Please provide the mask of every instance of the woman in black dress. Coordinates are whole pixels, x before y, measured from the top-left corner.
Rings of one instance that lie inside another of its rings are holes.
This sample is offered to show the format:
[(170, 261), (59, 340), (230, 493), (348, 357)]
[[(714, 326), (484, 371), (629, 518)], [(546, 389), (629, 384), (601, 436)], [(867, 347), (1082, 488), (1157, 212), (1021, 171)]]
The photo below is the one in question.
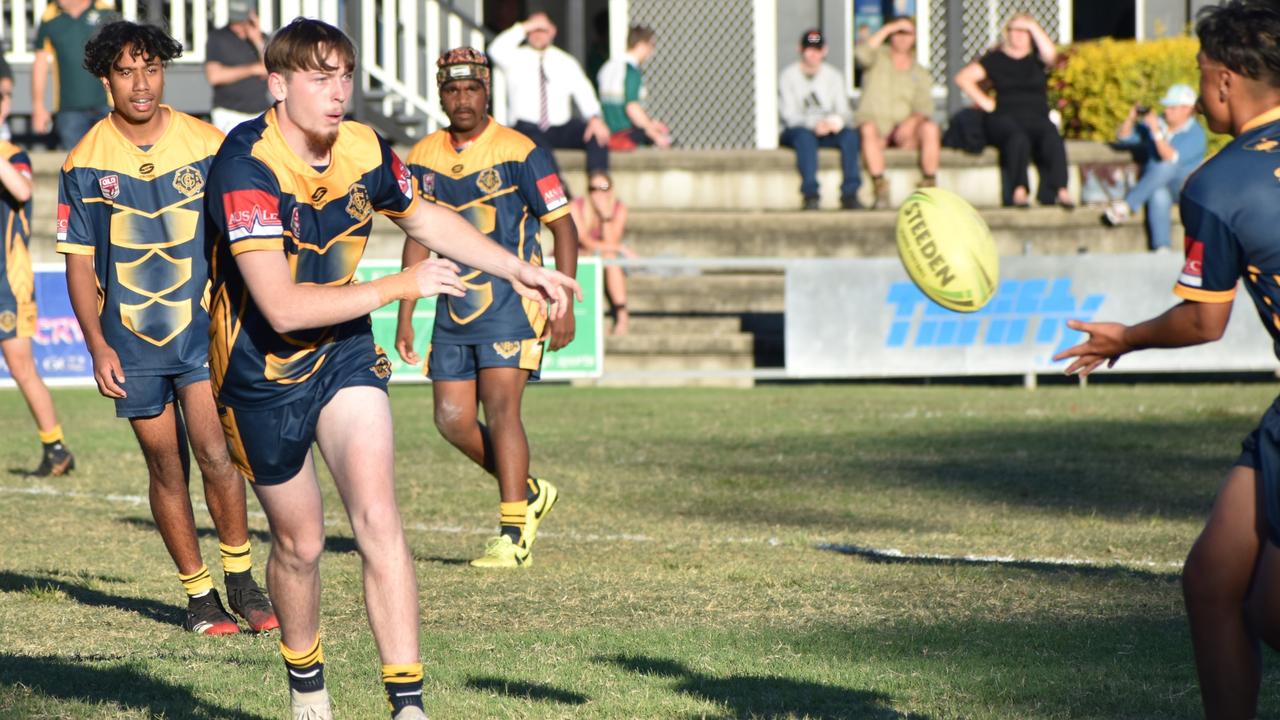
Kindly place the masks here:
[[(1029, 203), (1028, 163), (1034, 159), (1040, 178), (1036, 199), (1043, 205), (1057, 204), (1069, 209), (1075, 206), (1067, 189), (1067, 163), (1064, 143), (1056, 127), (1050, 120), (1047, 96), (1047, 70), (1056, 60), (1057, 52), (1052, 40), (1029, 14), (1016, 14), (1005, 25), (1000, 44), (977, 60), (964, 67), (955, 77), (956, 84), (985, 115), (984, 126), (988, 141), (999, 149), (1002, 178), (1002, 200), (1005, 206), (1027, 207)], [(985, 80), (994, 91), (994, 98), (981, 87)]]

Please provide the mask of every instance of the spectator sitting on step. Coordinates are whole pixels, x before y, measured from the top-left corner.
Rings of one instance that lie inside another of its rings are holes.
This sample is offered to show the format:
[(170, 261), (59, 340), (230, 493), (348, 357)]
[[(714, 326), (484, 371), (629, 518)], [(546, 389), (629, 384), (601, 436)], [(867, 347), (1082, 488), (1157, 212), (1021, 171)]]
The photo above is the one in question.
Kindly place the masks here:
[[(999, 149), (1002, 181), (1002, 201), (1005, 206), (1029, 207), (1028, 164), (1034, 159), (1040, 178), (1036, 199), (1043, 205), (1057, 204), (1067, 209), (1075, 208), (1067, 187), (1067, 161), (1064, 142), (1049, 115), (1047, 95), (1047, 71), (1058, 57), (1054, 43), (1030, 15), (1019, 12), (1006, 23), (1000, 44), (977, 60), (964, 67), (955, 76), (955, 84), (984, 114), (984, 128), (988, 141)], [(980, 86), (988, 82), (996, 94), (994, 98)]]
[[(637, 255), (631, 248), (623, 243), (627, 218), (627, 206), (615, 197), (609, 174), (597, 171), (590, 174), (588, 186), (593, 202), (588, 204), (580, 197), (574, 199), (570, 206), (573, 219), (578, 231), (578, 240), (582, 251), (608, 260), (620, 257), (633, 259)], [(614, 322), (610, 335), (624, 335), (628, 332), (629, 322), (625, 272), (620, 266), (605, 266), (604, 271), (605, 290), (614, 313)], [(594, 207), (603, 205), (610, 208), (608, 219), (604, 220)]]
[(843, 177), (841, 188), (841, 208), (856, 209), (862, 207), (856, 195), (861, 182), (859, 163), (859, 135), (853, 130), (853, 115), (849, 102), (846, 82), (839, 71), (823, 62), (827, 54), (825, 39), (820, 30), (812, 29), (801, 35), (800, 59), (783, 70), (779, 78), (780, 114), (784, 130), (781, 137), (781, 143), (794, 149), (801, 179), (802, 207), (806, 210), (818, 210), (819, 197), (817, 176), (819, 147), (837, 147), (841, 153)]
[(1146, 221), (1152, 249), (1158, 252), (1166, 252), (1170, 250), (1172, 229), (1171, 210), (1186, 179), (1202, 162), (1207, 146), (1205, 133), (1194, 117), (1197, 94), (1189, 85), (1176, 84), (1170, 87), (1159, 103), (1164, 107), (1163, 118), (1155, 112), (1140, 105), (1134, 105), (1117, 131), (1117, 145), (1132, 150), (1142, 167), (1140, 178), (1123, 199), (1112, 202), (1104, 212), (1104, 221), (1110, 225), (1117, 225), (1125, 221), (1141, 207), (1146, 207)]
[(941, 134), (939, 127), (931, 118), (933, 113), (932, 79), (927, 70), (915, 61), (916, 29), (914, 20), (909, 17), (897, 17), (856, 47), (855, 59), (863, 71), (863, 92), (858, 110), (863, 157), (874, 184), (876, 210), (890, 208), (889, 185), (884, 176), (885, 165), (884, 150), (889, 146), (919, 150), (919, 162), (922, 174), (919, 187), (935, 187), (940, 154)]
[[(537, 12), (494, 37), (487, 50), (490, 60), (507, 75), (508, 118), (514, 128), (547, 150), (563, 186), (567, 189), (568, 185), (555, 159), (553, 148), (585, 149), (588, 174), (597, 171), (608, 173), (610, 131), (601, 117), (601, 107), (593, 87), (576, 59), (565, 51), (553, 45), (557, 29), (545, 12)], [(597, 211), (608, 218), (607, 209), (596, 206)], [(572, 116), (575, 105), (582, 119)]]
[(227, 4), (228, 25), (210, 32), (206, 46), (205, 76), (213, 91), (210, 122), (225, 134), (229, 134), (236, 126), (265, 112), (272, 105), (267, 84), (267, 73), (263, 59), (265, 41), (252, 0), (229, 0)]
[(627, 39), (627, 49), (624, 57), (611, 59), (601, 69), (597, 77), (604, 118), (611, 132), (610, 150), (628, 151), (642, 145), (655, 145), (660, 148), (668, 148), (671, 144), (670, 131), (666, 124), (652, 117), (646, 110), (643, 103), (647, 94), (641, 68), (652, 56), (656, 46), (654, 30), (641, 24), (630, 28)]

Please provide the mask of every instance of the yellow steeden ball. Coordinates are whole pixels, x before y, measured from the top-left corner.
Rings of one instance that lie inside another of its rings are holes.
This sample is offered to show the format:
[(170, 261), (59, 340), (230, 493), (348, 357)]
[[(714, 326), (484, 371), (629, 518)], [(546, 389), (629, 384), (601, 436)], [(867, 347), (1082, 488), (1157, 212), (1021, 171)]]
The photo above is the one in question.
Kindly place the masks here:
[(938, 188), (926, 188), (915, 191), (899, 209), (896, 225), (896, 238), (899, 255), (909, 276), (925, 295), (945, 308), (959, 312), (973, 312), (982, 308), (994, 295), (998, 286), (999, 260), (994, 240), (984, 220), (970, 204), (954, 193)]

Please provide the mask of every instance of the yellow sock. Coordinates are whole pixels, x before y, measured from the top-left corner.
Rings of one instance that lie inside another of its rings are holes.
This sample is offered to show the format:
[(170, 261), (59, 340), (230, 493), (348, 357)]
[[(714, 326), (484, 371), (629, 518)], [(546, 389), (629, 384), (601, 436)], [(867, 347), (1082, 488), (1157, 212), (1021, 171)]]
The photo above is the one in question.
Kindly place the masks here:
[(249, 571), (252, 566), (250, 543), (247, 539), (241, 546), (230, 546), (220, 542), (219, 546), (223, 570), (227, 573), (237, 573)]
[(42, 444), (47, 445), (64, 440), (63, 430), (60, 423), (48, 431), (38, 431), (39, 438)]
[(299, 652), (289, 648), (281, 641), (278, 645), (286, 666), (289, 684), (290, 688), (299, 692), (314, 692), (322, 690), (325, 686), (323, 670), (324, 666), (324, 657), (319, 634), (307, 650)]
[(392, 714), (398, 713), (403, 707), (410, 705), (422, 708), (422, 686), (424, 677), (421, 663), (407, 663), (403, 664), (383, 664), (382, 669), (382, 679)]
[(213, 583), (207, 565), (202, 564), (200, 568), (194, 573), (189, 575), (184, 575), (178, 572), (178, 577), (189, 597), (200, 597), (206, 594), (213, 589)]
[(511, 539), (517, 543), (522, 539), (525, 523), (525, 517), (528, 505), (527, 499), (514, 502), (500, 502), (500, 522), (501, 530), (516, 535)]

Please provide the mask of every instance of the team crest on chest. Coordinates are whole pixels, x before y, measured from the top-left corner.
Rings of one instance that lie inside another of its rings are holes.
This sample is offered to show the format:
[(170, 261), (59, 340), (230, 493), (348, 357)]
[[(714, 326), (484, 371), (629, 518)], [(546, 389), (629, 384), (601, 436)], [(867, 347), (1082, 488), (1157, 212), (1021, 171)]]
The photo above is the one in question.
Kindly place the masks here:
[(368, 219), (372, 212), (371, 205), (365, 186), (360, 183), (353, 183), (348, 190), (349, 201), (346, 210), (349, 215), (359, 222)]
[(204, 186), (204, 178), (198, 169), (189, 165), (181, 168), (175, 173), (173, 181), (173, 187), (187, 197), (190, 198), (202, 191)]
[(113, 174), (100, 177), (98, 181), (102, 197), (108, 200), (113, 200), (118, 197), (120, 189), (118, 175)]
[(516, 341), (504, 341), (500, 342), (494, 342), (492, 346), (495, 352), (504, 359), (509, 359), (518, 353), (520, 349), (520, 342)]
[(476, 182), (478, 188), (485, 193), (492, 193), (498, 190), (502, 184), (501, 178), (498, 172), (495, 168), (487, 168), (478, 174)]

